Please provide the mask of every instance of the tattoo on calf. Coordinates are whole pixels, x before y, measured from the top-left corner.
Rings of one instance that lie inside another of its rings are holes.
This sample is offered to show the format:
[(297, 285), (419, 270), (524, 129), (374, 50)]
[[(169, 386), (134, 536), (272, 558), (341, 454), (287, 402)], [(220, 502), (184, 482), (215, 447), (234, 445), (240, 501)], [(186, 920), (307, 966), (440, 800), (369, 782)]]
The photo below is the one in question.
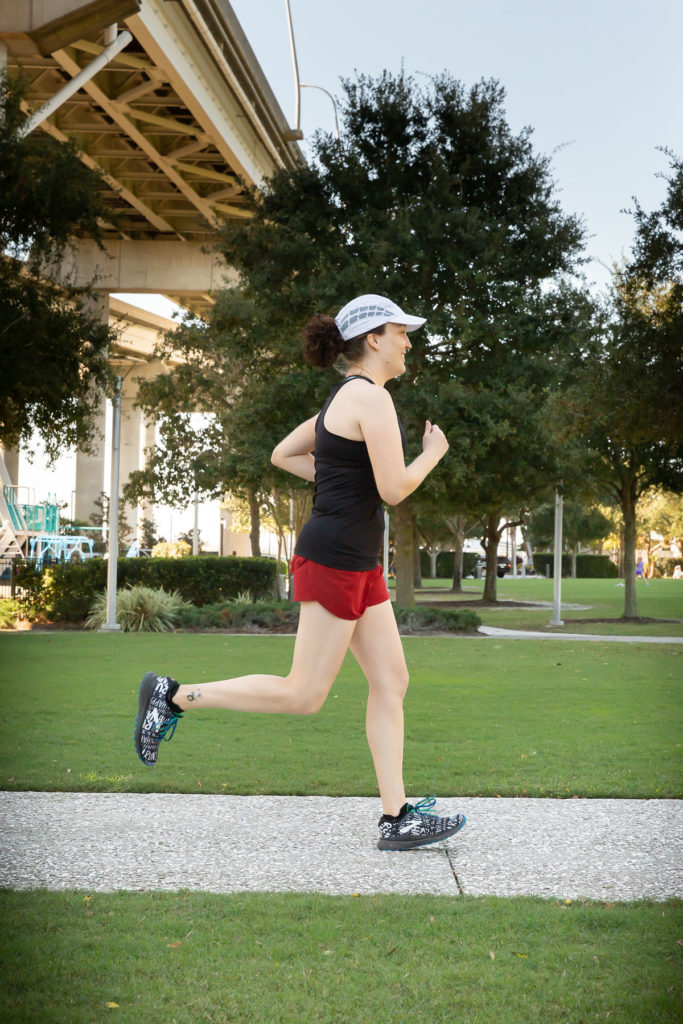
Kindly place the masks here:
[(190, 703), (202, 697), (201, 689), (198, 687), (195, 692), (194, 690), (187, 695), (187, 699)]

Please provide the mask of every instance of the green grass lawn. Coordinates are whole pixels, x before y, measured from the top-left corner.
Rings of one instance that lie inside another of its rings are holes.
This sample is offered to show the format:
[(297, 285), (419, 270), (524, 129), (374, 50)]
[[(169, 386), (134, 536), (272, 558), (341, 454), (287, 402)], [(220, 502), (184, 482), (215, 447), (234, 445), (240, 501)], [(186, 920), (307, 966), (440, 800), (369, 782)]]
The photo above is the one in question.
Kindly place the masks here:
[(534, 899), (399, 897), (332, 897), (309, 895), (108, 894), (0, 892), (2, 998), (2, 1020), (8, 1024), (100, 1024), (103, 1020), (128, 1024), (311, 1024), (374, 1024), (386, 1021), (413, 1021), (434, 1024), (576, 1024), (607, 1021), (622, 1024), (672, 1024), (680, 1018), (680, 906), (673, 902), (658, 904), (561, 903)]
[[(158, 768), (148, 770), (138, 760), (131, 745), (139, 679), (150, 667), (196, 683), (252, 671), (285, 672), (294, 646), (292, 637), (264, 636), (53, 633), (0, 635), (3, 713), (0, 725), (0, 788), (9, 789), (360, 795), (375, 795), (376, 784), (363, 730), (367, 686), (354, 660), (349, 656), (326, 704), (318, 716), (304, 717), (193, 711), (184, 717), (171, 744), (162, 744)], [(672, 797), (681, 794), (681, 692), (683, 646), (415, 637), (403, 640), (412, 678), (406, 701), (406, 782), (409, 794), (533, 796)]]
[[(638, 585), (638, 615), (644, 618), (675, 621), (624, 623), (619, 621), (624, 609), (624, 589), (621, 581), (613, 579), (562, 579), (562, 605), (579, 605), (583, 608), (563, 607), (564, 627), (553, 627), (553, 632), (575, 632), (618, 635), (683, 636), (683, 580), (657, 579)], [(545, 629), (552, 615), (552, 608), (508, 607), (502, 604), (498, 607), (478, 606), (474, 608), (484, 625), (513, 629)], [(498, 601), (553, 602), (553, 580), (539, 577), (515, 578), (507, 576), (497, 582)], [(462, 594), (451, 594), (449, 580), (423, 579), (423, 587), (416, 595), (418, 601), (479, 601), (483, 595), (484, 580), (464, 579)], [(582, 622), (583, 619), (610, 619), (612, 622)]]

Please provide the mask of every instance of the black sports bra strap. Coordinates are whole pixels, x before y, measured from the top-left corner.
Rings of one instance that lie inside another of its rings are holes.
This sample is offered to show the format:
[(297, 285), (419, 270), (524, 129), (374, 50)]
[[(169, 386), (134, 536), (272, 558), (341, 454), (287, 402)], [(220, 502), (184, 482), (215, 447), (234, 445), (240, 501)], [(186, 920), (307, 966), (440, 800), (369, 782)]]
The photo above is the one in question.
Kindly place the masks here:
[(362, 379), (374, 384), (374, 381), (367, 377), (363, 375), (359, 374), (355, 374), (344, 377), (340, 384), (342, 384), (350, 380), (357, 379)]

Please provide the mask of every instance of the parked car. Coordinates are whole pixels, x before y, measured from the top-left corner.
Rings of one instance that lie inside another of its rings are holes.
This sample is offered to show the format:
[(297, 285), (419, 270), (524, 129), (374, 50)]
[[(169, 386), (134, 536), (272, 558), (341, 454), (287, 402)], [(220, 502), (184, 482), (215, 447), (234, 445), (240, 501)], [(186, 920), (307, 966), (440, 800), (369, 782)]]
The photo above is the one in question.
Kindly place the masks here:
[[(512, 572), (512, 564), (510, 559), (505, 556), (499, 555), (497, 558), (497, 574), (498, 578), (503, 578), (506, 574)], [(477, 563), (477, 567), (480, 571), (482, 575), (485, 574), (486, 566), (486, 562), (485, 558), (480, 558)], [(517, 555), (517, 562), (518, 568), (521, 568), (523, 561), (521, 557)]]

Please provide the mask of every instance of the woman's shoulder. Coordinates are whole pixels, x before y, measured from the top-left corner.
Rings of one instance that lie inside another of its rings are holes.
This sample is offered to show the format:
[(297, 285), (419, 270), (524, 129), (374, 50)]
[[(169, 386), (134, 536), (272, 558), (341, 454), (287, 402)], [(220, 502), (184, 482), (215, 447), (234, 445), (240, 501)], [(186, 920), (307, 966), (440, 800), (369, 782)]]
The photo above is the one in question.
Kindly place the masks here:
[(361, 420), (372, 419), (380, 420), (390, 415), (395, 416), (395, 409), (391, 395), (385, 388), (367, 380), (357, 379), (348, 382), (345, 386), (342, 393), (346, 392), (345, 408), (358, 416)]

